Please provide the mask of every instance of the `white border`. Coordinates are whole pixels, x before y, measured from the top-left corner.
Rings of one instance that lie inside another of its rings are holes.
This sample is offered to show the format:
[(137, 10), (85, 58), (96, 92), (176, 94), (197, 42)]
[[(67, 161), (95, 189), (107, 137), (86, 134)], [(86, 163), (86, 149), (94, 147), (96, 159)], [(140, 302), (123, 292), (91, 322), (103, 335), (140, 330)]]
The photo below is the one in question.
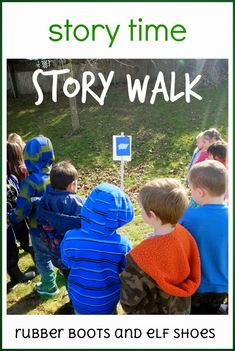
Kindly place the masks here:
[[(232, 43), (229, 39), (232, 32), (232, 3), (225, 3), (221, 2), (213, 3), (202, 2), (198, 3), (188, 3), (182, 2), (166, 3), (162, 2), (152, 3), (145, 2), (141, 3), (116, 2), (108, 3), (97, 2), (91, 3), (40, 3), (34, 2), (16, 3), (3, 3), (3, 42), (5, 55), (9, 58), (43, 58), (42, 54), (50, 58), (100, 58), (193, 58), (227, 58), (232, 56)], [(114, 31), (115, 25), (121, 24), (113, 45), (109, 49), (109, 38), (106, 31), (97, 32), (97, 40), (93, 42), (90, 38), (82, 43), (72, 39), (68, 41), (53, 42), (48, 39), (50, 25), (55, 24), (64, 25), (67, 18), (74, 27), (78, 24), (84, 24), (91, 30), (91, 25), (99, 23), (109, 25), (111, 31)], [(131, 42), (128, 25), (131, 18), (138, 23), (138, 18), (142, 18), (142, 24), (165, 24), (169, 30), (176, 24), (182, 24), (187, 29), (186, 40), (178, 42), (169, 39), (165, 43), (163, 40), (135, 41)]]

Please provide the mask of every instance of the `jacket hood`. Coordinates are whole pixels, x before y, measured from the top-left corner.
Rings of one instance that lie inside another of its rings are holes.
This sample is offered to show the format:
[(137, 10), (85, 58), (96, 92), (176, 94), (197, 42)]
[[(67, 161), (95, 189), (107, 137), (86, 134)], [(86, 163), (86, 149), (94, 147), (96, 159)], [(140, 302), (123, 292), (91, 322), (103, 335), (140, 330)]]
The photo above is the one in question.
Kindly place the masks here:
[(177, 224), (175, 230), (171, 233), (164, 235), (150, 238), (145, 240), (129, 253), (138, 266), (154, 280), (161, 290), (173, 296), (187, 297), (192, 295), (197, 289), (199, 287), (201, 274), (200, 269), (200, 257), (196, 242), (189, 232), (179, 224)]
[(47, 173), (47, 175), (50, 171), (50, 168), (54, 160), (55, 160), (53, 148), (50, 139), (42, 136), (41, 137), (37, 137), (33, 138), (26, 143), (24, 150), (24, 156), (25, 164), (29, 173)]
[(114, 234), (117, 229), (123, 226), (128, 223), (133, 219), (134, 215), (134, 210), (131, 202), (128, 197), (121, 189), (116, 186), (107, 183), (103, 183), (94, 188), (88, 197), (81, 211), (81, 227), (83, 231), (92, 232), (106, 236)]

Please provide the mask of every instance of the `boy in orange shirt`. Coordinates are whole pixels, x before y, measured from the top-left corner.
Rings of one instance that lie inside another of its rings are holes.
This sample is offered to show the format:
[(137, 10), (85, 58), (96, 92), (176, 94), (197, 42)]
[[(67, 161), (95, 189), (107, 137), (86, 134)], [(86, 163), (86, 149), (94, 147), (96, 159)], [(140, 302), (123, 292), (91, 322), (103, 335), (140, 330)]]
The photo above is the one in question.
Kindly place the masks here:
[(124, 310), (127, 314), (190, 314), (191, 304), (191, 296), (197, 289), (200, 283), (200, 261), (198, 249), (195, 240), (187, 230), (177, 223), (180, 218), (183, 214), (188, 204), (186, 191), (178, 181), (173, 179), (157, 179), (148, 183), (141, 189), (140, 196), (140, 201), (142, 208), (142, 215), (145, 222), (153, 227), (153, 233), (145, 240), (127, 254), (126, 260), (127, 262), (125, 270), (120, 276), (122, 285), (120, 302)]

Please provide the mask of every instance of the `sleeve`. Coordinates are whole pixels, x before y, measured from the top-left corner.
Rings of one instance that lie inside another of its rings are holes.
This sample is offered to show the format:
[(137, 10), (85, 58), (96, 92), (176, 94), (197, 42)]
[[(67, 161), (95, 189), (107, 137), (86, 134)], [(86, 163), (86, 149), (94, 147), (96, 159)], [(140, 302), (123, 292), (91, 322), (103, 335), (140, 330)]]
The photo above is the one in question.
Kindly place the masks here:
[(130, 241), (126, 238), (126, 252), (122, 255), (121, 260), (119, 263), (119, 268), (118, 266), (119, 272), (119, 274), (122, 273), (126, 266), (126, 255), (131, 249), (132, 248), (131, 245)]
[(21, 186), (19, 196), (17, 197), (16, 206), (14, 210), (9, 213), (8, 218), (8, 222), (13, 225), (20, 222), (25, 218), (29, 216), (30, 213), (32, 208), (31, 197), (33, 197), (35, 193), (35, 190), (31, 184), (28, 180), (29, 179), (25, 179), (22, 183)]
[(121, 293), (120, 302), (123, 309), (127, 314), (137, 314), (138, 309), (138, 305), (140, 305), (142, 301), (146, 297), (147, 293), (145, 276), (140, 268), (134, 262), (130, 255), (126, 255), (126, 267), (124, 272), (120, 274), (121, 286)]
[(198, 150), (196, 149), (195, 149), (192, 156), (189, 164), (188, 165), (188, 172), (190, 170), (194, 162), (195, 158), (198, 154)]
[[(80, 216), (82, 207), (83, 207), (84, 203), (84, 198), (83, 198), (79, 196), (76, 195), (71, 198), (71, 206), (70, 204), (69, 208), (70, 206), (69, 213), (71, 213), (75, 216)], [(67, 206), (68, 206), (66, 203), (66, 208), (68, 211)]]

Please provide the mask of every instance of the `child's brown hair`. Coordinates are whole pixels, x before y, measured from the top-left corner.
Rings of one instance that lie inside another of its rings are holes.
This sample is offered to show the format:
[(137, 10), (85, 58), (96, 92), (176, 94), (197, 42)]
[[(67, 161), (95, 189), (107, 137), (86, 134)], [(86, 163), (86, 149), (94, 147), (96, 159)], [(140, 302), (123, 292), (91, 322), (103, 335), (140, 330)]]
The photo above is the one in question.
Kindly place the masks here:
[(162, 224), (170, 223), (173, 225), (175, 225), (183, 214), (188, 205), (188, 199), (186, 191), (179, 181), (169, 178), (163, 178), (161, 179), (156, 179), (145, 184), (143, 188), (141, 189), (139, 197), (140, 202), (147, 215), (149, 215), (150, 211), (153, 211), (157, 217), (161, 220)]
[(213, 143), (213, 144), (209, 146), (208, 150), (207, 151), (209, 155), (210, 153), (213, 157), (213, 159), (220, 161), (227, 161), (227, 144), (223, 142), (219, 141), (220, 142)]
[(23, 154), (21, 147), (18, 143), (11, 143), (7, 142), (7, 168), (9, 173), (15, 175), (20, 182), (22, 179), (22, 171), (21, 167), (24, 166), (25, 168)]
[(195, 188), (202, 188), (206, 190), (212, 196), (220, 196), (226, 193), (227, 187), (227, 171), (224, 165), (218, 161), (214, 160), (206, 160), (194, 165), (191, 169), (189, 173), (189, 183)]
[(54, 164), (51, 170), (50, 174), (50, 178), (51, 186), (56, 190), (66, 190), (69, 184), (78, 179), (78, 173), (75, 167), (68, 161), (63, 161), (56, 164)]

